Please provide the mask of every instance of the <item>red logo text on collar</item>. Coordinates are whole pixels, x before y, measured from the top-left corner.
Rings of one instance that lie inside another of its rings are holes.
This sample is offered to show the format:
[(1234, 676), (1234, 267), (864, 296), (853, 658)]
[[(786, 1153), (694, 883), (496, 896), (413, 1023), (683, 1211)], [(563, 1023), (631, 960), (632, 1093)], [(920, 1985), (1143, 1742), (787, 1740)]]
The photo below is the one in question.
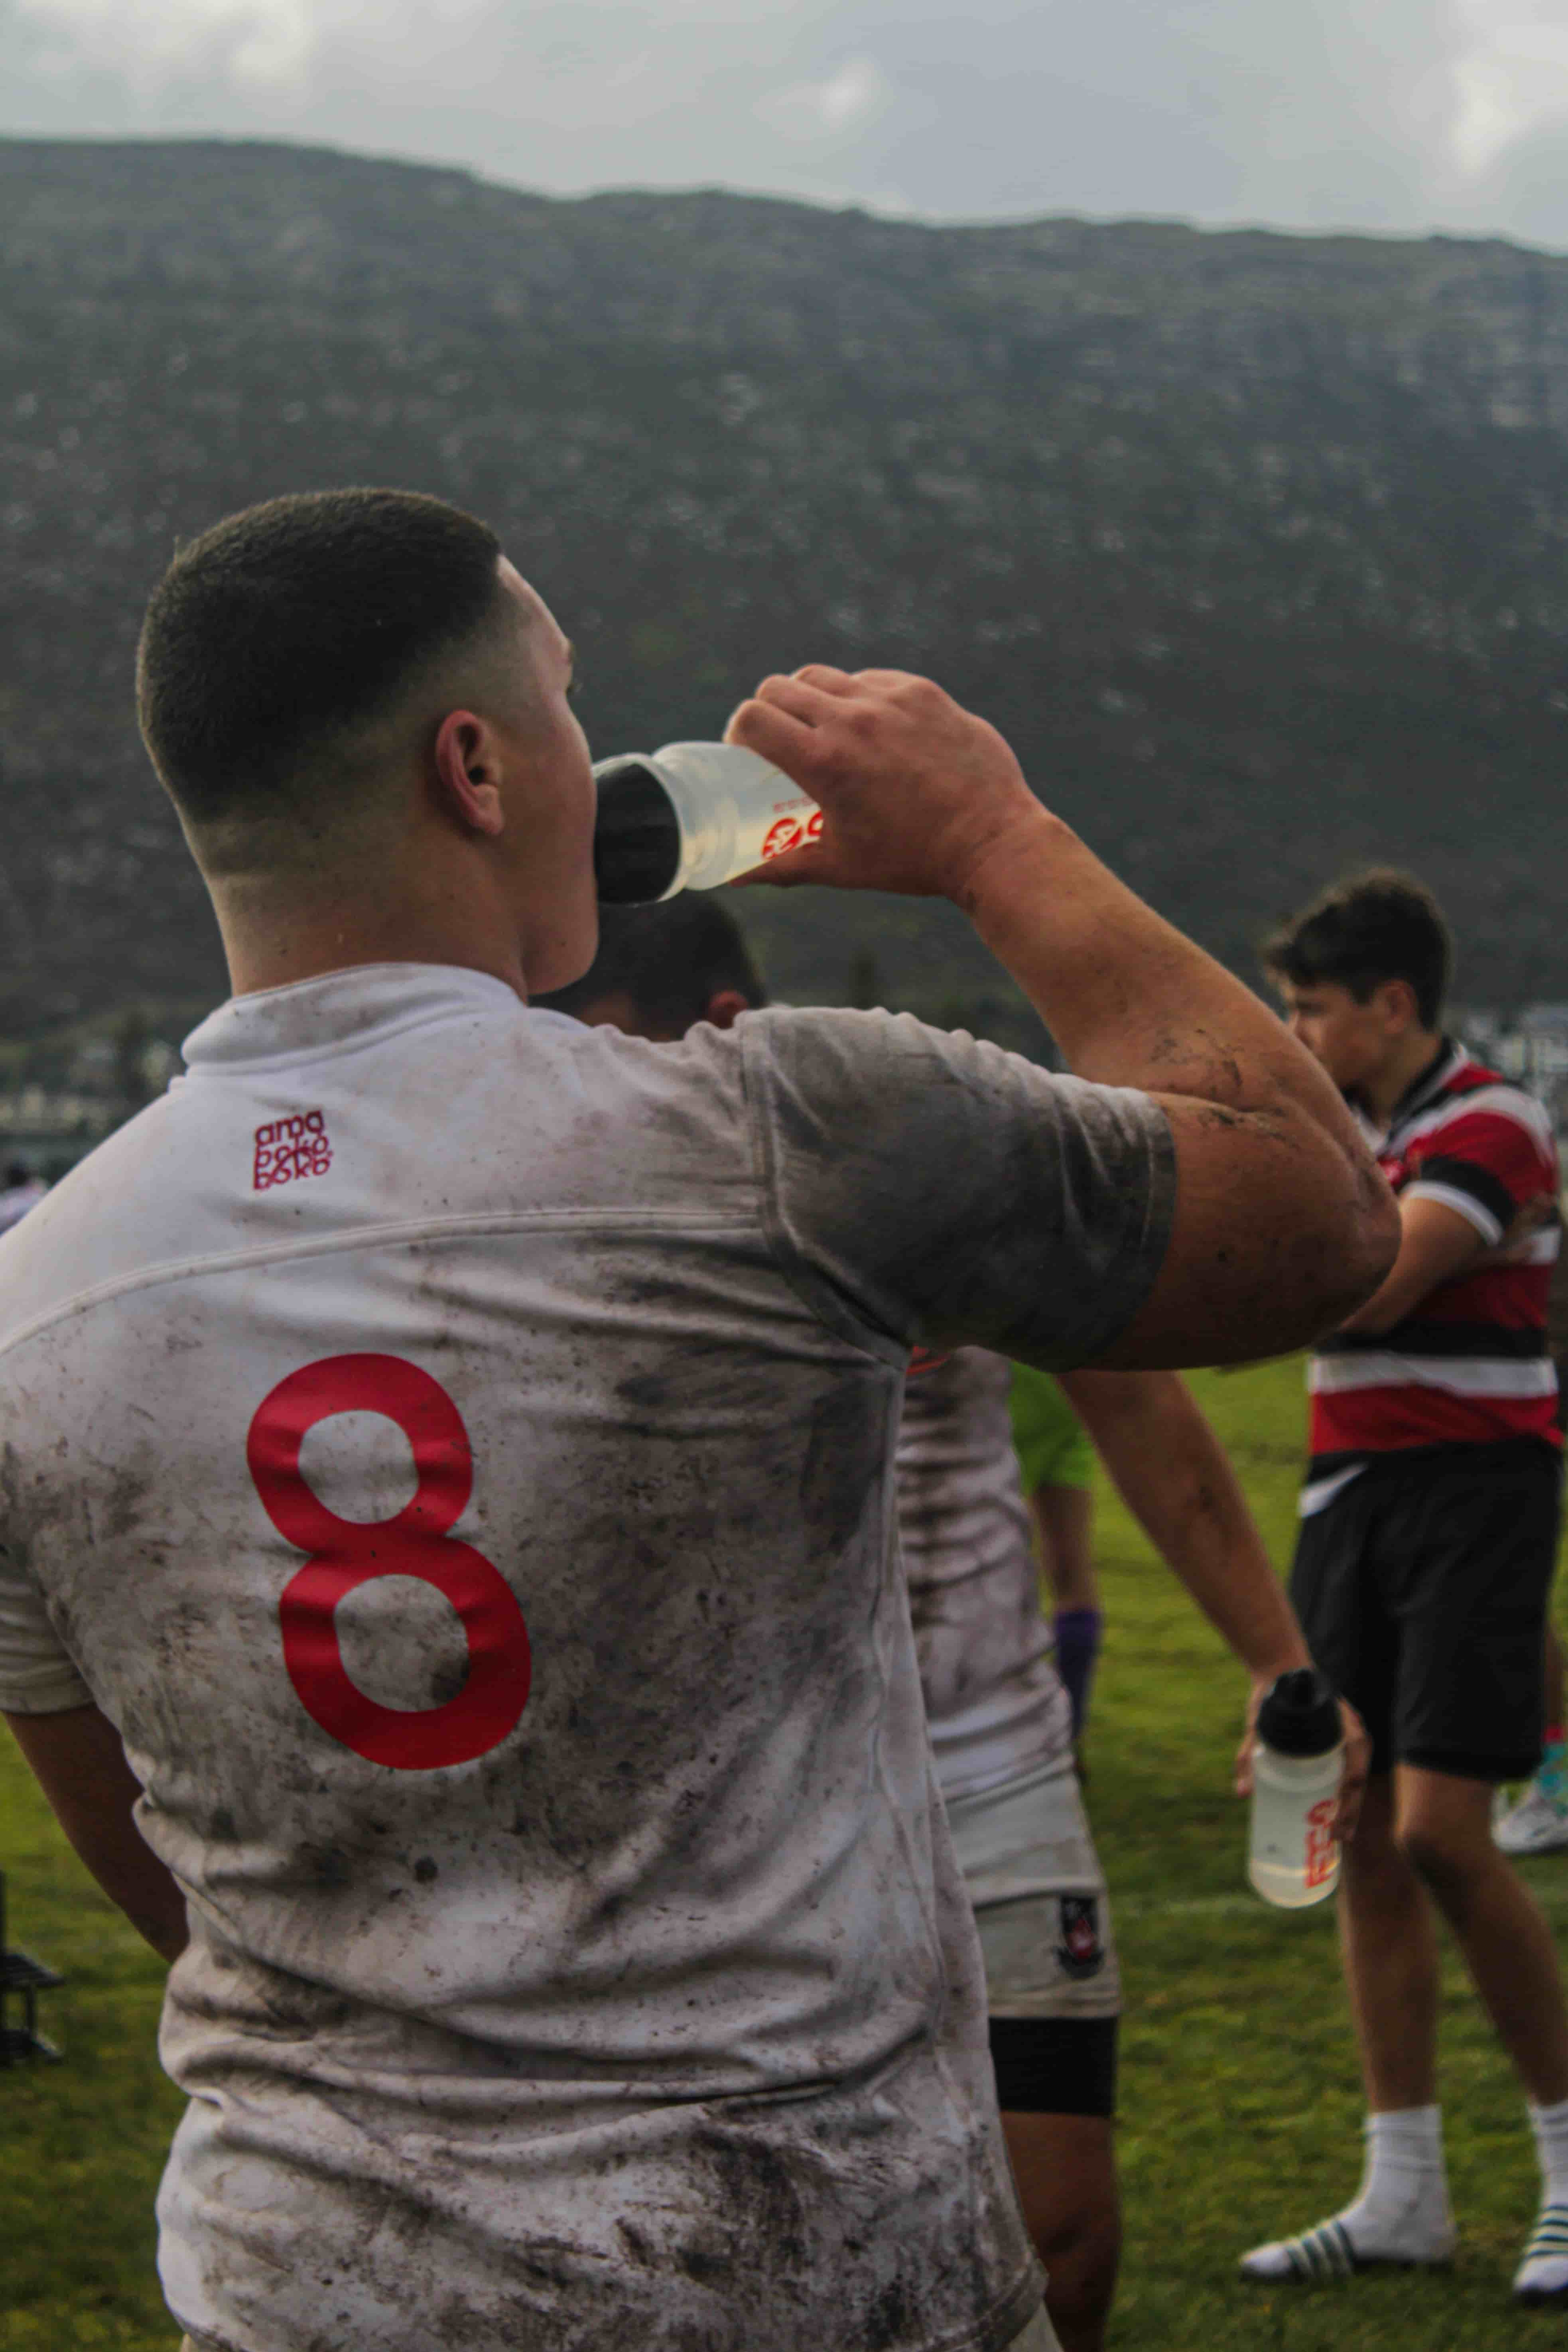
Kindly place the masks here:
[(332, 1157), (322, 1110), (317, 1108), (302, 1113), (285, 1115), (256, 1129), (253, 1186), (256, 1191), (328, 1172)]

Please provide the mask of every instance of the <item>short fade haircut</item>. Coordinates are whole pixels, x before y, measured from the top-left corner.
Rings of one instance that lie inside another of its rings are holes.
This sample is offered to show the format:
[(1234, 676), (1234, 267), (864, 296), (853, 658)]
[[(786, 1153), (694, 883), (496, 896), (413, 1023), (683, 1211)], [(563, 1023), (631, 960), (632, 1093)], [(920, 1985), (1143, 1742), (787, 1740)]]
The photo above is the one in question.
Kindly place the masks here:
[(1419, 1019), (1426, 1029), (1436, 1029), (1451, 980), (1454, 954), (1452, 934), (1433, 894), (1414, 877), (1393, 868), (1374, 868), (1354, 874), (1330, 887), (1300, 913), (1282, 923), (1262, 944), (1264, 969), (1300, 988), (1326, 983), (1345, 987), (1358, 1003), (1366, 1003), (1376, 987), (1392, 980), (1406, 981), (1415, 993)]
[(329, 751), (332, 740), (384, 709), (431, 658), (500, 622), (505, 607), (497, 535), (477, 519), (435, 498), (389, 489), (356, 488), (278, 498), (227, 518), (179, 551), (150, 601), (137, 652), (137, 717), (155, 769), (181, 812), (196, 824), (276, 809), (288, 802), (299, 770)]
[(643, 908), (602, 908), (600, 945), (593, 965), (579, 982), (534, 1002), (577, 1018), (597, 1001), (623, 992), (649, 1024), (679, 1035), (703, 1018), (714, 995), (732, 990), (758, 1009), (767, 1003), (766, 992), (734, 918), (706, 893), (686, 893), (667, 903)]

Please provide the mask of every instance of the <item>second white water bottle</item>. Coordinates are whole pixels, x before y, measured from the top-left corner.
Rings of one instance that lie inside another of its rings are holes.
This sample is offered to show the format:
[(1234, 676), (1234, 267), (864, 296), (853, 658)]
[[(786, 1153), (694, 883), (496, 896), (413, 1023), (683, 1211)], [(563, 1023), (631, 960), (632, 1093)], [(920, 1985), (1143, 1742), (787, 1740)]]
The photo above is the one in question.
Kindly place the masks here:
[(822, 811), (789, 777), (756, 754), (735, 746), (699, 741), (672, 743), (651, 754), (622, 754), (595, 764), (598, 798), (594, 850), (598, 898), (607, 905), (650, 905), (688, 888), (710, 889), (819, 835)]
[(1248, 1861), (1249, 1883), (1267, 1901), (1279, 1907), (1304, 1907), (1321, 1901), (1333, 1892), (1340, 1875), (1340, 1848), (1331, 1830), (1345, 1753), (1338, 1705), (1330, 1685), (1317, 1671), (1304, 1667), (1279, 1675), (1265, 1695), (1258, 1717)]

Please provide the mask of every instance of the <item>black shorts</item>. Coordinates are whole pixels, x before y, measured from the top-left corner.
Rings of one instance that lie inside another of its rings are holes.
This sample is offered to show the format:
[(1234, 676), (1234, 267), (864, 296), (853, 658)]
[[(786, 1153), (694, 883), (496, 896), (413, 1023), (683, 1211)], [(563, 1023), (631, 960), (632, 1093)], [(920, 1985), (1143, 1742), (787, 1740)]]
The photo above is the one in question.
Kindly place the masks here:
[(1361, 1715), (1372, 1741), (1374, 1772), (1401, 1762), (1497, 1783), (1530, 1776), (1541, 1758), (1543, 1724), (1543, 1633), (1558, 1537), (1562, 1463), (1554, 1449), (1536, 1440), (1447, 1447), (1375, 1458), (1300, 1528), (1289, 1590), (1315, 1661)]
[(1117, 2017), (990, 2017), (990, 2042), (1000, 2110), (1004, 2113), (1042, 2113), (1110, 2117), (1114, 2114), (1117, 2068), (1118, 2021)]

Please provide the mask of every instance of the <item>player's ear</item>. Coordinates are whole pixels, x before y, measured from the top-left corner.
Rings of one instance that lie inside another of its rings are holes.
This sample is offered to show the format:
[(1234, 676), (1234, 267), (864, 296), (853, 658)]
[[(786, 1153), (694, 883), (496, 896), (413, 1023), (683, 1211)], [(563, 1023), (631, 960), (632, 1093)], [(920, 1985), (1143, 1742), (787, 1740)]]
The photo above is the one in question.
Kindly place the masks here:
[(487, 722), (468, 710), (451, 711), (441, 723), (432, 753), (437, 791), (449, 815), (466, 831), (494, 838), (504, 830), (505, 815), (501, 794), (502, 764), (494, 733)]
[(1386, 1024), (1393, 1029), (1404, 1031), (1421, 1025), (1418, 1003), (1413, 984), (1402, 978), (1395, 978), (1380, 984), (1377, 993), (1382, 1002)]
[(747, 998), (737, 990), (730, 989), (717, 992), (710, 997), (702, 1017), (717, 1029), (727, 1031), (732, 1027), (740, 1015), (752, 1008)]

